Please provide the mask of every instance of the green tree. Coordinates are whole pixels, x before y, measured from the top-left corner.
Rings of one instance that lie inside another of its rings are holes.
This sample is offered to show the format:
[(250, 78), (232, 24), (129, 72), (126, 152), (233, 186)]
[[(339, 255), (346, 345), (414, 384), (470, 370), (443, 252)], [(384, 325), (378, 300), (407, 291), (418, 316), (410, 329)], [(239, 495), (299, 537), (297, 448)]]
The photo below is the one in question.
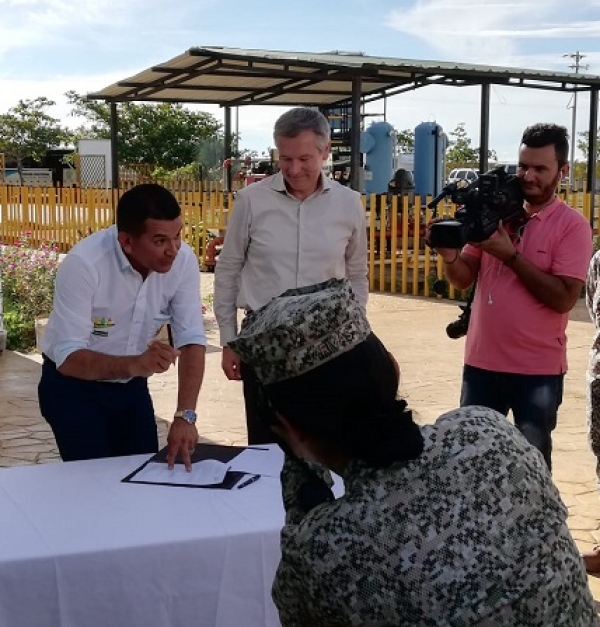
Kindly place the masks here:
[(55, 102), (44, 97), (39, 97), (32, 100), (19, 100), (18, 104), (0, 116), (0, 151), (16, 160), (19, 173), (22, 182), (23, 158), (31, 157), (37, 160), (41, 159), (48, 149), (58, 147), (72, 141), (72, 135), (70, 131), (60, 125), (59, 120), (53, 117), (47, 112), (50, 107), (54, 106)]
[[(578, 133), (580, 139), (577, 140), (577, 148), (583, 153), (585, 161), (587, 161), (589, 153), (589, 131), (588, 131)], [(596, 161), (600, 160), (600, 127), (597, 132), (596, 149)]]
[[(151, 104), (121, 103), (117, 106), (118, 116), (118, 145), (119, 159), (124, 163), (145, 163), (168, 169), (176, 169), (187, 165), (196, 161), (198, 147), (206, 140), (218, 134), (222, 125), (209, 113), (192, 111), (179, 104), (163, 103)], [(84, 96), (71, 91), (66, 93), (67, 98), (72, 107), (71, 115), (83, 118), (88, 122), (76, 130), (77, 137), (110, 138), (110, 106), (105, 103), (87, 100)]]
[(460, 122), (457, 126), (454, 131), (450, 131), (449, 135), (454, 138), (449, 141), (449, 147), (446, 153), (446, 158), (449, 169), (459, 166), (477, 167), (479, 162), (479, 149), (471, 147), (471, 140), (467, 135), (464, 122)]
[[(588, 170), (587, 163), (589, 156), (589, 131), (588, 131), (578, 133), (580, 139), (577, 140), (577, 148), (582, 152), (584, 157), (583, 161), (576, 161), (574, 165), (574, 178), (577, 180), (582, 180), (586, 179)], [(595, 160), (596, 162), (596, 177), (600, 176), (600, 127), (597, 131), (596, 150)]]
[(414, 153), (414, 131), (410, 129), (405, 129), (400, 131), (396, 131), (396, 139), (398, 152), (401, 154), (409, 154)]
[[(471, 146), (471, 140), (467, 135), (464, 122), (460, 122), (454, 130), (449, 135), (455, 138), (449, 142), (449, 147), (446, 153), (447, 169), (450, 170), (454, 168), (463, 166), (475, 168), (479, 167), (481, 147), (475, 148)], [(497, 154), (495, 150), (490, 149), (487, 156), (489, 161), (493, 162), (497, 161)]]

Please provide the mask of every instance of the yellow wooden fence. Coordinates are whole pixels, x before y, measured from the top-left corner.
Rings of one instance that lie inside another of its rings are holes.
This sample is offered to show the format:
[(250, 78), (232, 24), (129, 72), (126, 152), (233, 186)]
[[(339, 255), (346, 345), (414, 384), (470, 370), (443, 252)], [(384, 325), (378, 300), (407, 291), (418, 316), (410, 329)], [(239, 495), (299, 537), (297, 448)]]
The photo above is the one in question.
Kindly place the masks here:
[[(432, 287), (435, 280), (443, 278), (442, 259), (424, 244), (425, 225), (432, 219), (433, 211), (426, 206), (429, 199), (422, 201), (418, 195), (412, 205), (407, 197), (393, 197), (389, 206), (385, 197), (374, 195), (364, 199), (368, 244), (369, 285), (372, 291), (429, 296), (433, 295)], [(57, 188), (24, 187), (0, 185), (0, 243), (14, 244), (26, 235), (31, 245), (37, 246), (43, 243), (53, 243), (62, 252), (67, 252), (78, 241), (87, 235), (113, 223), (118, 199), (125, 189)], [(184, 224), (184, 238), (193, 248), (201, 264), (205, 264), (209, 239), (214, 235), (225, 232), (229, 215), (233, 207), (233, 194), (214, 191), (201, 191), (192, 187), (179, 186), (171, 189), (181, 205)], [(590, 194), (561, 192), (567, 203), (578, 209), (589, 219)], [(442, 203), (439, 210), (452, 215), (455, 207), (448, 203)], [(449, 298), (460, 297), (451, 286), (448, 292)], [(593, 232), (598, 233), (597, 222)]]
[[(117, 190), (84, 188), (56, 188), (24, 187), (0, 185), (0, 243), (13, 244), (26, 236), (31, 245), (37, 246), (43, 243), (52, 243), (62, 252), (66, 252), (83, 237), (114, 223), (117, 203), (125, 188)], [(205, 192), (183, 188), (173, 191), (181, 206), (184, 223), (184, 237), (194, 249), (199, 259), (204, 259), (209, 231), (225, 230), (227, 220), (227, 208), (232, 206), (234, 196), (221, 192)]]

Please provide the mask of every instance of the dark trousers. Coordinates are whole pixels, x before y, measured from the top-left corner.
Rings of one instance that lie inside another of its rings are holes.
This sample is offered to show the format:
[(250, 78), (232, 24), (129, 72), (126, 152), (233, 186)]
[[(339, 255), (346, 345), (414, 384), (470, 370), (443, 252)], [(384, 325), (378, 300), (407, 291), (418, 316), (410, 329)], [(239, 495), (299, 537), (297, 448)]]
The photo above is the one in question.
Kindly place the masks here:
[(529, 375), (495, 372), (465, 365), (463, 371), (463, 376), (460, 405), (483, 405), (506, 415), (511, 409), (516, 426), (530, 443), (542, 452), (549, 469), (551, 469), (552, 438), (550, 433), (556, 428), (558, 409), (562, 402), (564, 374), (552, 375)]
[(276, 439), (269, 426), (270, 422), (269, 409), (265, 403), (265, 399), (261, 384), (255, 374), (254, 370), (248, 365), (242, 362), (240, 369), (243, 384), (243, 388), (246, 416), (248, 444), (251, 445), (273, 443)]
[(145, 378), (135, 378), (126, 383), (115, 383), (96, 381), (87, 381), (62, 375), (51, 360), (44, 358), (41, 377), (38, 387), (38, 397), (41, 412), (53, 431), (61, 457), (65, 461), (69, 461), (158, 452), (158, 440), (154, 409)]

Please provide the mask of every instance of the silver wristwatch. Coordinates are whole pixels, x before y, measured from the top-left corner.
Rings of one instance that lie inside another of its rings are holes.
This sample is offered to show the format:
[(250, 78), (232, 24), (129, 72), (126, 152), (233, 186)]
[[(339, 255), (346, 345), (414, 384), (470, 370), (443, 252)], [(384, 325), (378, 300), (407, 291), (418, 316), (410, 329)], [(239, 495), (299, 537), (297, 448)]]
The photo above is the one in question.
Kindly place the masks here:
[(179, 410), (174, 413), (174, 418), (179, 418), (183, 420), (189, 424), (194, 425), (197, 419), (197, 415), (195, 411), (190, 409), (183, 410)]

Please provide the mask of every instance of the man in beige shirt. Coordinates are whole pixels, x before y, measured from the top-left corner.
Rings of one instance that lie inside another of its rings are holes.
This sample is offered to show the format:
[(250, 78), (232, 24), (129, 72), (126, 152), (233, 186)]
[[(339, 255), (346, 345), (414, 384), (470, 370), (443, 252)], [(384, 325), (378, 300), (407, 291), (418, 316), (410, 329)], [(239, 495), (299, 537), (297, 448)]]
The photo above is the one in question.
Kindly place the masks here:
[(364, 210), (358, 193), (326, 177), (322, 169), (330, 149), (330, 129), (326, 118), (316, 110), (299, 106), (286, 112), (274, 124), (274, 141), (279, 153), (280, 172), (238, 192), (216, 269), (214, 307), (223, 348), (222, 368), (229, 380), (243, 380), (249, 444), (272, 442), (273, 438), (260, 401), (260, 386), (252, 370), (226, 344), (238, 334), (237, 310), (256, 310), (286, 290), (313, 284), (333, 278), (348, 278), (361, 306), (365, 308), (368, 296), (366, 224)]

